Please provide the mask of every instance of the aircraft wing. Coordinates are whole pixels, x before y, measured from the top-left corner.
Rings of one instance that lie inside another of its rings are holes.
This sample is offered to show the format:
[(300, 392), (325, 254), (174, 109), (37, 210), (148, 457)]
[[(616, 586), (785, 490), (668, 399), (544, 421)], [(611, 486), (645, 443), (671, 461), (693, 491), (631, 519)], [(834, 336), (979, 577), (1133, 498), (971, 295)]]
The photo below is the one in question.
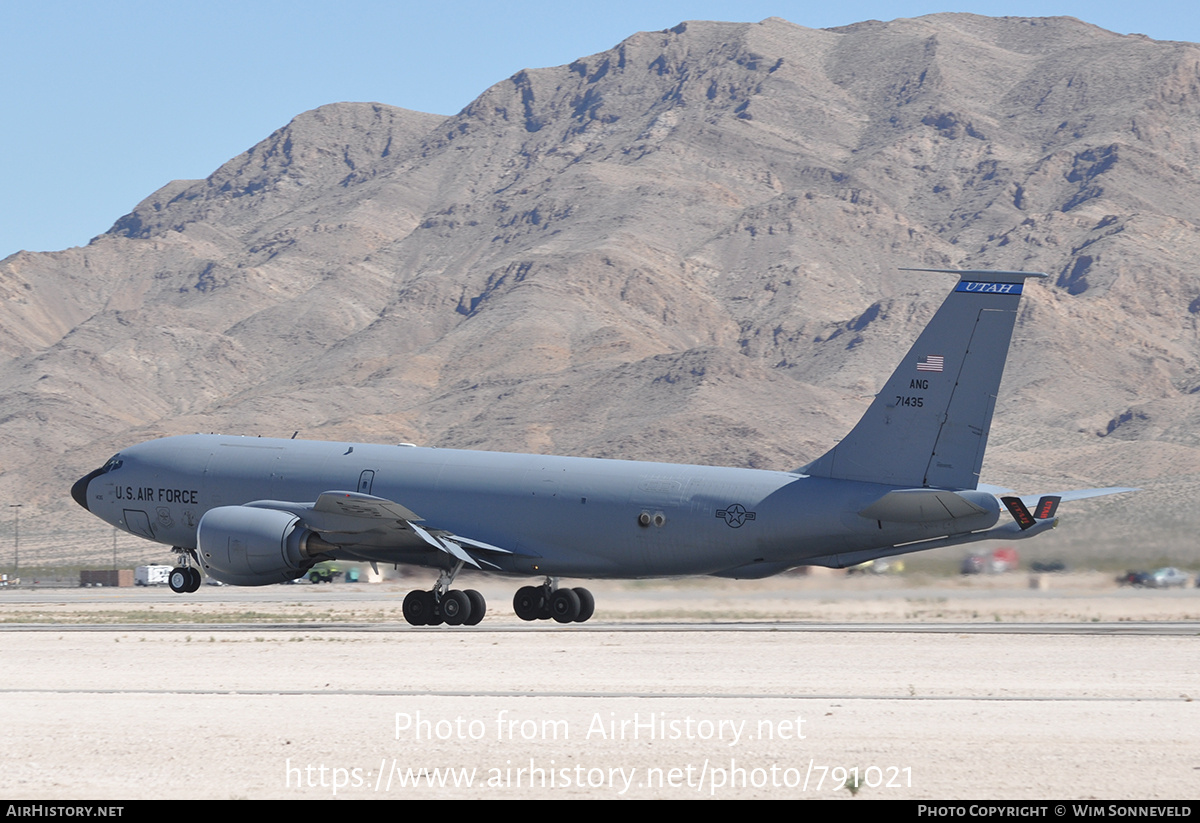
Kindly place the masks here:
[(512, 551), (482, 541), (419, 525), (423, 518), (402, 505), (386, 499), (349, 491), (326, 491), (313, 503), (298, 503), (286, 501), (264, 500), (245, 504), (250, 507), (272, 509), (289, 512), (299, 517), (306, 527), (320, 535), (322, 539), (334, 545), (377, 548), (417, 548), (428, 547), (444, 552), (468, 565), (482, 569), (484, 564), (497, 569), (496, 564), (488, 562), (486, 554), (512, 555)]

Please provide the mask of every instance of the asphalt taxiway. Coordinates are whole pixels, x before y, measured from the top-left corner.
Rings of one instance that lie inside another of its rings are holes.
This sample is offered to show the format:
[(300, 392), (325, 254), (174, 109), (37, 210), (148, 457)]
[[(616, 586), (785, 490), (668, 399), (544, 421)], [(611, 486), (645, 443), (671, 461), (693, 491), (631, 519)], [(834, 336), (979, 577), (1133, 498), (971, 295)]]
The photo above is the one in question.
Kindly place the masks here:
[(736, 587), (595, 587), (611, 615), (580, 626), (519, 622), (502, 599), (510, 584), (484, 590), (494, 611), (478, 628), (412, 628), (397, 619), (403, 587), (283, 587), (254, 591), (215, 588), (188, 602), (162, 591), (49, 590), (0, 592), (4, 754), (0, 793), (15, 798), (626, 797), (845, 797), (844, 777), (858, 774), (861, 797), (1170, 799), (1193, 796), (1200, 767), (1199, 599), (1195, 592), (1126, 594), (1096, 585), (1050, 593), (1015, 589), (996, 593), (870, 583), (800, 594), (783, 584), (752, 592)]

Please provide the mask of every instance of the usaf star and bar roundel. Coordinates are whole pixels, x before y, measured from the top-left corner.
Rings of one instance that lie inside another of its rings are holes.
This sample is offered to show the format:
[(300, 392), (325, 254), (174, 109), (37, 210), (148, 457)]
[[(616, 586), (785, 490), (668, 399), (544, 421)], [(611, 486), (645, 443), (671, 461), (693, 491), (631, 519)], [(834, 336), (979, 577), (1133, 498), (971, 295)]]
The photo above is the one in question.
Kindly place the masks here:
[(722, 510), (715, 512), (716, 517), (724, 520), (729, 527), (734, 528), (739, 528), (747, 521), (756, 519), (756, 512), (748, 511), (742, 504), (733, 504)]

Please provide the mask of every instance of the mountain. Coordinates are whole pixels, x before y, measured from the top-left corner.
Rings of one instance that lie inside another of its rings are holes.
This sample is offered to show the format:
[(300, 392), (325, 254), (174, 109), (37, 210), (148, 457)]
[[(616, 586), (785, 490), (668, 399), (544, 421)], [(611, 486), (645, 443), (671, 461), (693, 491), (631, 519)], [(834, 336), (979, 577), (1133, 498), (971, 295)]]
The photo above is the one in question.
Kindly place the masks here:
[(1080, 507), (1100, 524), (1074, 539), (1137, 545), (1160, 554), (1185, 553), (1200, 476), (1200, 281), (1191, 267), (1200, 254), (1200, 46), (1114, 34), (1071, 18), (998, 18), (944, 14), (815, 31), (774, 17), (757, 24), (694, 22), (630, 37), (610, 50), (558, 67), (523, 71), (489, 88), (455, 117), (439, 117), (375, 103), (335, 103), (303, 114), (203, 180), (169, 182), (85, 247), (0, 260), (0, 498), (23, 502), (22, 533), (54, 557), (97, 539), (66, 495), (71, 482), (124, 445), (164, 434), (204, 431), (390, 442), (790, 469), (820, 454), (849, 429), (954, 281), (949, 276), (898, 271), (901, 266), (1039, 269), (1052, 277), (1027, 289), (984, 468), (985, 480), (1033, 491), (1097, 484), (1147, 485), (1148, 493)]

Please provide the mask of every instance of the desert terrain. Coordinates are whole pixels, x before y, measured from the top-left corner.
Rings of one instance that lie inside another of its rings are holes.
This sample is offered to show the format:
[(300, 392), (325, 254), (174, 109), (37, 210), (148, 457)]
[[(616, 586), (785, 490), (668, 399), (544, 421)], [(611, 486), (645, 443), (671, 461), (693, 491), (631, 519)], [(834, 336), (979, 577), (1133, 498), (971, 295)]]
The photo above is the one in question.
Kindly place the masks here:
[[(14, 254), (0, 263), (0, 502), (21, 505), (22, 541), (46, 563), (73, 563), (111, 545), (113, 536), (68, 499), (69, 485), (126, 445), (167, 434), (209, 432), (564, 454), (791, 470), (820, 455), (848, 431), (952, 284), (951, 276), (903, 272), (900, 267), (1029, 269), (1049, 273), (1049, 281), (1026, 289), (981, 480), (1029, 493), (1108, 485), (1146, 488), (1137, 498), (1064, 508), (1064, 528), (1044, 538), (1065, 552), (1136, 549), (1150, 562), (1195, 562), (1200, 370), (1197, 188), (1200, 45), (1113, 34), (1079, 20), (942, 14), (817, 31), (776, 17), (756, 23), (685, 22), (664, 31), (634, 33), (604, 52), (502, 78), (450, 118), (373, 102), (334, 102), (296, 117), (201, 180), (167, 181), (83, 248)], [(14, 533), (15, 513), (0, 528), (0, 546)]]

